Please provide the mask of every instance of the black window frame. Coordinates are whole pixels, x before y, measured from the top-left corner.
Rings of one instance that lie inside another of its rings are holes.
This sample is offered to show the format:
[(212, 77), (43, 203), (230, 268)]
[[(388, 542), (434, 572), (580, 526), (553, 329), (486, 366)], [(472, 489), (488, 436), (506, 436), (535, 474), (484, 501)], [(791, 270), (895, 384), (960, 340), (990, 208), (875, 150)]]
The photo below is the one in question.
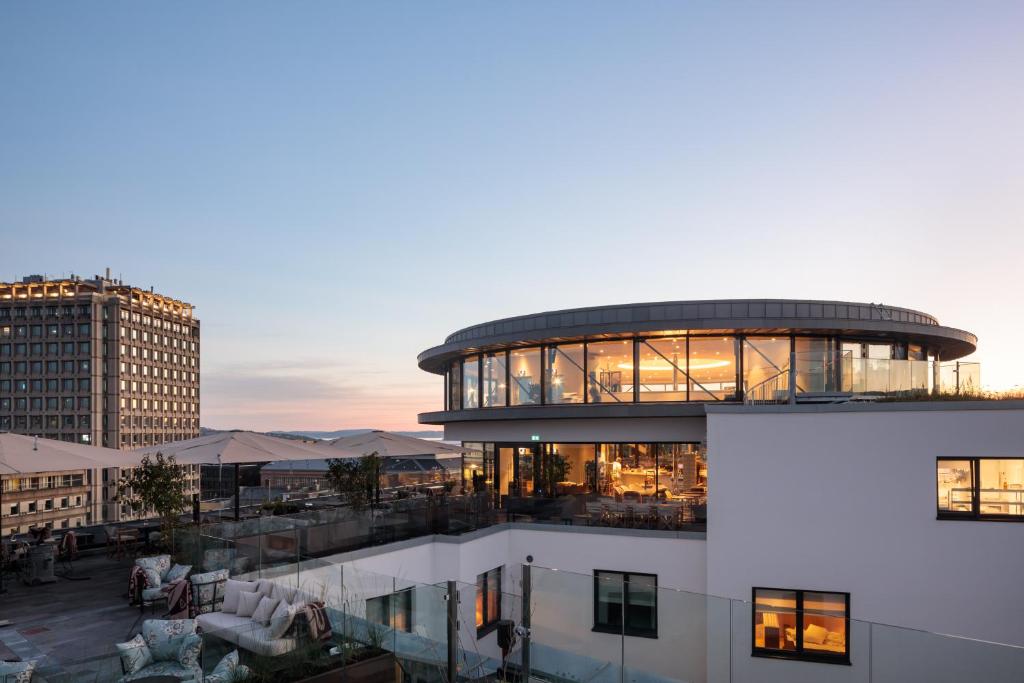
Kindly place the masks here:
[[(482, 600), (483, 620), (481, 624), (476, 627), (477, 637), (479, 639), (496, 630), (501, 619), (502, 605), (502, 592), (503, 566), (498, 566), (482, 573), (477, 576), (477, 592), (482, 591)], [(497, 611), (496, 615), (490, 615), (488, 610), (489, 600), (489, 578), (496, 573), (497, 575), (498, 590), (497, 599)]]
[[(987, 460), (1024, 460), (1022, 456), (937, 456), (935, 465), (933, 490), (935, 495), (936, 515), (937, 520), (956, 520), (1006, 522), (1020, 523), (1024, 522), (1024, 507), (1020, 514), (985, 514), (981, 512), (981, 462)], [(938, 474), (939, 464), (944, 461), (961, 462), (965, 461), (971, 463), (971, 511), (960, 511), (942, 510), (939, 506), (938, 483)], [(1024, 490), (1020, 490), (1020, 496), (1024, 501)]]
[[(843, 665), (851, 665), (850, 592), (829, 590), (784, 588), (761, 586), (753, 586), (751, 594), (751, 656), (758, 657)], [(807, 650), (803, 648), (804, 617), (804, 593), (818, 593), (844, 596), (845, 602), (844, 626), (845, 630), (845, 652), (832, 654), (825, 651)], [(796, 597), (796, 642), (794, 651), (760, 647), (756, 645), (757, 597), (758, 591), (769, 591), (794, 593)]]
[[(656, 574), (641, 572), (631, 572), (616, 570), (595, 569), (593, 577), (593, 632), (604, 633), (653, 639), (657, 639), (659, 619), (658, 610), (658, 578)], [(654, 602), (653, 609), (655, 626), (653, 630), (630, 628), (628, 624), (627, 614), (629, 606), (629, 579), (632, 575), (654, 578)], [(599, 622), (599, 587), (602, 574), (609, 575), (609, 574), (621, 576), (623, 585), (622, 598), (622, 605), (620, 610), (621, 620), (621, 627)]]

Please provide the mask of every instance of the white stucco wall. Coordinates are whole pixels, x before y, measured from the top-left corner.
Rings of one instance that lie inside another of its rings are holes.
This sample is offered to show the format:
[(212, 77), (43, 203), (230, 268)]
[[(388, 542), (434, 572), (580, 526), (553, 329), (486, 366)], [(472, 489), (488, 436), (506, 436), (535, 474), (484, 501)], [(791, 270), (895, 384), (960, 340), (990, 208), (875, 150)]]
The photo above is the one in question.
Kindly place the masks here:
[(708, 593), (749, 600), (752, 585), (850, 592), (852, 618), (1024, 646), (1024, 523), (936, 520), (935, 460), (937, 456), (1024, 456), (1024, 410), (890, 410), (881, 408), (867, 411), (709, 413), (708, 422), (709, 509), (708, 514)]
[[(344, 554), (326, 559), (331, 562), (344, 562), (349, 577), (358, 576), (362, 593), (371, 598), (373, 587), (379, 588), (379, 595), (388, 592), (390, 575), (400, 581), (433, 584), (455, 579), (460, 582), (460, 643), (465, 648), (496, 659), (500, 652), (493, 632), (477, 640), (474, 621), (475, 578), (481, 573), (499, 566), (503, 567), (503, 595), (502, 616), (521, 623), (521, 567), (529, 554), (534, 558), (534, 642), (602, 662), (610, 661), (676, 680), (704, 681), (706, 636), (704, 589), (706, 582), (705, 540), (698, 538), (668, 538), (662, 534), (638, 535), (610, 529), (607, 533), (554, 526), (523, 527), (482, 533), (471, 539), (443, 537), (397, 550), (349, 559)], [(593, 571), (597, 569), (657, 573), (659, 588), (659, 639), (617, 636), (593, 631)], [(424, 613), (430, 633), (440, 633), (444, 622)], [(418, 610), (413, 623), (421, 623)]]

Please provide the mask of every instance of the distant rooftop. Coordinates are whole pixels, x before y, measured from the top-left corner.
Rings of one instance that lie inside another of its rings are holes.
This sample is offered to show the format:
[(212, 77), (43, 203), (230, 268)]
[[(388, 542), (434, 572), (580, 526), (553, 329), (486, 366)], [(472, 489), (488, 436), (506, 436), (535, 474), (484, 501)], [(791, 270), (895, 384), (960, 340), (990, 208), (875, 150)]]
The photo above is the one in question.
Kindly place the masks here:
[(95, 275), (89, 278), (73, 274), (66, 277), (52, 278), (45, 275), (34, 274), (22, 277), (20, 281), (8, 282), (0, 282), (0, 300), (31, 300), (58, 301), (62, 299), (72, 299), (89, 294), (107, 294), (118, 295), (129, 302), (148, 307), (185, 316), (192, 317), (194, 306), (189, 303), (155, 292), (153, 287), (145, 289), (127, 284), (119, 278), (112, 278), (109, 268), (104, 275)]

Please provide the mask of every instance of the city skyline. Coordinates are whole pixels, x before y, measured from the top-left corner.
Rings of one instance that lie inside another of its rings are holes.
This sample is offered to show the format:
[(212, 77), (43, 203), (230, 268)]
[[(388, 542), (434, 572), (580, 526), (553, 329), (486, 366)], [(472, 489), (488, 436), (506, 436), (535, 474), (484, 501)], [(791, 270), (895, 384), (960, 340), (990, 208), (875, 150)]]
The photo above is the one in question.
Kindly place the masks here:
[(202, 425), (216, 428), (289, 429), (420, 429), (415, 415), (441, 406), (442, 381), (416, 368), (416, 355), (464, 325), (539, 311), (616, 303), (713, 298), (804, 298), (867, 301), (917, 309), (978, 335), (983, 385), (996, 390), (1024, 385), (1015, 343), (1024, 333), (1016, 308), (1024, 233), (1023, 41), (1024, 7), (1010, 2), (971, 7), (935, 2), (927, 10), (883, 4), (820, 7), (786, 3), (769, 7), (581, 4), (551, 6), (391, 5), (348, 7), (312, 3), (286, 13), (268, 5), (226, 6), (76, 7), (7, 6), (0, 15), (0, 227), (9, 248), (0, 251), (0, 281), (37, 273), (94, 275), (108, 267), (125, 281), (193, 303), (202, 322)]

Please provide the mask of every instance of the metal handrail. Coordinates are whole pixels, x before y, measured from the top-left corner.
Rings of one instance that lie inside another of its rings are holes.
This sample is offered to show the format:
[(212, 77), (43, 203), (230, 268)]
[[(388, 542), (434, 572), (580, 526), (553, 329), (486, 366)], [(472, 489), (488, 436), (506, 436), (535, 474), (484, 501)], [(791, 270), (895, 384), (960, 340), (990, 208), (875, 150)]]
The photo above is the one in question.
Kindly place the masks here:
[[(769, 404), (784, 402), (779, 393), (788, 394), (790, 368), (786, 367), (776, 374), (744, 390), (744, 403), (748, 405)], [(785, 384), (781, 384), (781, 379), (785, 377)]]

